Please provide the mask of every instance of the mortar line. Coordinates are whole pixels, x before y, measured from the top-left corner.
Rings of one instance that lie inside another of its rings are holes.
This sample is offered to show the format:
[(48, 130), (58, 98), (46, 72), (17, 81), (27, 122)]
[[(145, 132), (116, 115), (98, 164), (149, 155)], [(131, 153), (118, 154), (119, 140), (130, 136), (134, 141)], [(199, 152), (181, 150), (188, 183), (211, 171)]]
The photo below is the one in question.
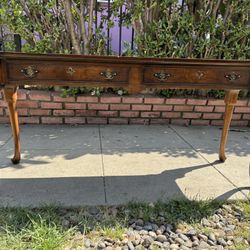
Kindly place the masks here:
[(102, 167), (103, 181), (104, 190), (105, 200), (105, 204), (107, 204), (107, 199), (106, 184), (105, 170), (104, 165), (103, 150), (102, 144), (101, 131), (100, 125), (98, 125), (99, 139), (100, 144), (101, 158)]
[(246, 199), (249, 199), (244, 192), (241, 191), (239, 187), (235, 184), (226, 176), (218, 169), (217, 168), (216, 166), (205, 157), (195, 148), (194, 148), (192, 144), (190, 143), (180, 134), (170, 125), (169, 124), (170, 129), (174, 132), (175, 132), (177, 136), (181, 139), (188, 145), (197, 153), (198, 153), (199, 156), (209, 164), (222, 176), (233, 186), (244, 196), (248, 198)]

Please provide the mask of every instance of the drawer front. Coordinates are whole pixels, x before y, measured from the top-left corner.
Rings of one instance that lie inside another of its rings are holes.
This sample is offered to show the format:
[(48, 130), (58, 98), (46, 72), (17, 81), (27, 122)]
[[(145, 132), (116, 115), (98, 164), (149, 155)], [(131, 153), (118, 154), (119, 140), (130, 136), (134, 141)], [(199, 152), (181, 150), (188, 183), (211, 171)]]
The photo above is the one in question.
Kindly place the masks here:
[(158, 67), (144, 67), (143, 72), (144, 84), (160, 84), (165, 85), (177, 83), (202, 85), (203, 84), (209, 84), (214, 85), (212, 84), (231, 85), (240, 85), (240, 86), (244, 85), (249, 86), (250, 76), (249, 71), (243, 68), (239, 67), (233, 69), (225, 67), (209, 67), (211, 68), (205, 67), (189, 67), (185, 66), (179, 67), (164, 67), (160, 66)]
[(62, 63), (57, 65), (56, 63), (52, 64), (51, 62), (44, 62), (42, 63), (32, 63), (34, 64), (27, 63), (23, 63), (19, 64), (11, 63), (8, 64), (8, 78), (11, 80), (19, 80), (23, 81), (27, 80), (32, 81), (48, 80), (65, 81), (76, 81), (99, 82), (113, 82), (124, 83), (128, 82), (129, 72), (129, 67), (122, 65), (109, 65), (99, 64), (95, 65), (83, 63), (74, 64), (76, 63), (69, 64), (69, 63), (66, 64)]

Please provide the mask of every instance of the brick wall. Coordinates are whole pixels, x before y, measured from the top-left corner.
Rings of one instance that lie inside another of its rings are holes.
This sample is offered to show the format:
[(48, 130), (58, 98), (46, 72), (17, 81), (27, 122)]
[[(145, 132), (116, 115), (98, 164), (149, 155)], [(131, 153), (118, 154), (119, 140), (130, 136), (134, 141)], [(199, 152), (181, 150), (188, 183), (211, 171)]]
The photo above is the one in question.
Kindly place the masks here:
[[(18, 104), (19, 119), (21, 124), (111, 124), (162, 124), (197, 125), (222, 125), (223, 119), (223, 115), (225, 108), (223, 100), (207, 99), (179, 98), (166, 98), (150, 96), (102, 96), (98, 97), (94, 96), (83, 96), (62, 98), (58, 92), (18, 90)], [(246, 100), (238, 100), (237, 104), (234, 111), (232, 126), (250, 126), (250, 99)], [(3, 99), (3, 95), (0, 91), (0, 123), (9, 123), (8, 112), (5, 101)]]

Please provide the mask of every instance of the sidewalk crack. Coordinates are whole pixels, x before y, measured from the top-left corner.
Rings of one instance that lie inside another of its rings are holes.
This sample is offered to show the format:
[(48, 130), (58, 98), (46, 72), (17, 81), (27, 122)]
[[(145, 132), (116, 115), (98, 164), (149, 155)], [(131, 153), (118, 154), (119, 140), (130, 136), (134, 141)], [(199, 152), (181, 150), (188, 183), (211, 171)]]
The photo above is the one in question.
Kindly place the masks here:
[(107, 201), (106, 183), (105, 172), (104, 164), (103, 151), (102, 141), (101, 132), (100, 125), (98, 125), (99, 139), (100, 143), (101, 157), (102, 168), (103, 180), (104, 191), (105, 199), (105, 204), (109, 203)]

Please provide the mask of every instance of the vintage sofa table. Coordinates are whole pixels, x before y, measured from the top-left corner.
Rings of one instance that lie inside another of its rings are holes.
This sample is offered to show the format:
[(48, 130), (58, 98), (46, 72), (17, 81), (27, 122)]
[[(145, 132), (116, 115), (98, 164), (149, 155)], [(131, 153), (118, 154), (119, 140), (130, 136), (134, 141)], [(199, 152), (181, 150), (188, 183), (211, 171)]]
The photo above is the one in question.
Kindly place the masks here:
[(21, 158), (20, 147), (20, 136), (18, 118), (18, 114), (16, 110), (17, 92), (18, 86), (26, 84), (31, 85), (40, 85), (45, 86), (52, 85), (76, 87), (78, 86), (95, 87), (121, 87), (128, 90), (132, 94), (139, 93), (146, 88), (171, 88), (214, 89), (222, 89), (226, 90), (226, 94), (225, 98), (226, 108), (224, 118), (224, 123), (220, 142), (219, 157), (220, 161), (225, 161), (225, 146), (234, 106), (237, 101), (238, 94), (241, 89), (250, 89), (250, 61), (226, 60), (183, 59), (147, 58), (125, 57), (101, 56), (66, 55), (46, 54), (9, 53), (0, 52), (0, 88), (3, 88), (5, 99), (8, 105), (9, 113), (15, 148), (14, 156), (12, 162), (15, 164), (19, 163)]

